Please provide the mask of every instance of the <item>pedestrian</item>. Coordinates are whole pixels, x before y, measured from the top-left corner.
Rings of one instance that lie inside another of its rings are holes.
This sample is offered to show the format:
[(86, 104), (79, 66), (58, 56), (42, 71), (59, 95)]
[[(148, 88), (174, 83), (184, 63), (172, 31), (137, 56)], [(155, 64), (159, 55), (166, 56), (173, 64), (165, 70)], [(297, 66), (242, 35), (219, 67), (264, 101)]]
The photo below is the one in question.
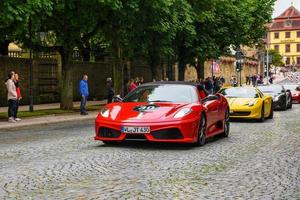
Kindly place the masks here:
[(255, 87), (257, 84), (257, 77), (254, 73), (251, 78), (252, 82), (252, 85)]
[(139, 77), (136, 77), (135, 80), (135, 85), (138, 86), (140, 85), (140, 81)]
[(112, 103), (113, 98), (114, 96), (114, 92), (112, 84), (112, 78), (108, 77), (110, 78), (107, 78), (106, 83), (106, 90), (107, 104)]
[(130, 92), (137, 88), (137, 86), (134, 79), (131, 79), (131, 81), (129, 91)]
[(82, 79), (79, 84), (79, 89), (81, 97), (80, 110), (80, 114), (83, 115), (88, 115), (87, 110), (86, 112), (86, 107), (87, 99), (89, 95), (88, 79), (88, 75), (87, 74), (83, 74)]
[(209, 76), (207, 79), (206, 77), (205, 86), (206, 91), (207, 89), (208, 94), (213, 94), (213, 84), (211, 79), (210, 78)]
[(222, 86), (225, 84), (225, 79), (222, 75), (220, 78), (220, 79)]
[(144, 79), (142, 75), (140, 78), (140, 85), (144, 84)]
[(15, 121), (21, 121), (20, 117), (19, 119), (18, 116), (18, 111), (20, 102), (22, 98), (21, 93), (19, 82), (19, 75), (20, 74), (16, 73), (14, 75), (14, 83), (16, 88), (17, 96), (17, 100), (15, 112)]
[(269, 83), (272, 84), (273, 84), (273, 77), (271, 76), (269, 80)]
[(18, 100), (16, 87), (14, 81), (14, 75), (15, 75), (13, 71), (11, 71), (8, 75), (8, 77), (5, 83), (6, 85), (7, 91), (8, 109), (8, 122), (13, 123), (17, 122), (16, 121), (15, 118), (16, 118), (15, 113), (16, 115), (17, 98)]

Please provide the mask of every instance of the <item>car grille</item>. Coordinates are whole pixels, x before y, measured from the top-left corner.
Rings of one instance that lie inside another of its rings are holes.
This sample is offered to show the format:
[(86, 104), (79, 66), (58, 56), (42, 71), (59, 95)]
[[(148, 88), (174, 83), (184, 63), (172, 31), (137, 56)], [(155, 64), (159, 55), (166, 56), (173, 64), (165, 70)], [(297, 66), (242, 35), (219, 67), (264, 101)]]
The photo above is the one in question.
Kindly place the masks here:
[(107, 138), (116, 138), (120, 137), (121, 133), (120, 131), (104, 127), (101, 127), (98, 132), (98, 134), (100, 137)]
[(247, 116), (251, 114), (251, 112), (249, 111), (239, 111), (235, 112), (231, 112), (230, 115), (231, 116)]
[(179, 129), (175, 128), (171, 128), (173, 129), (167, 129), (155, 131), (151, 132), (151, 135), (156, 139), (182, 139), (183, 137)]

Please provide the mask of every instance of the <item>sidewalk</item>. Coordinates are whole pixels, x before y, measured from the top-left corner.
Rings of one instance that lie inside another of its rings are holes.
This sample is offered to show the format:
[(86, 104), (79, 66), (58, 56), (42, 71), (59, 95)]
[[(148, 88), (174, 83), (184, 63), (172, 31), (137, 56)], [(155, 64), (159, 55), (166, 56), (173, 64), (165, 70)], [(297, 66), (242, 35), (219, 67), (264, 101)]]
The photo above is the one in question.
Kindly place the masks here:
[[(60, 103), (52, 103), (50, 104), (42, 104), (34, 105), (34, 110), (40, 110), (55, 109), (59, 109), (60, 107)], [(104, 101), (89, 101), (87, 102), (87, 106), (102, 105), (106, 104), (106, 100), (102, 100)], [(28, 111), (29, 109), (29, 105), (21, 105), (23, 106), (19, 106), (19, 111)], [(7, 112), (8, 107), (0, 107), (0, 113), (3, 112)], [(73, 102), (75, 108), (76, 107), (80, 107), (80, 102)]]
[[(94, 120), (97, 116), (99, 111), (91, 111), (90, 110), (89, 115), (83, 116), (76, 112), (56, 115), (55, 114), (51, 115), (42, 116), (36, 117), (28, 117), (24, 118), (20, 121), (15, 123), (9, 123), (6, 121), (0, 121), (0, 130), (6, 130), (8, 133), (10, 129), (22, 128), (25, 127), (42, 125), (58, 123), (87, 120)], [(59, 103), (55, 103), (51, 104), (47, 104), (35, 105), (33, 109), (37, 110), (56, 109), (60, 107)], [(86, 105), (88, 106), (101, 105), (105, 105), (106, 101), (91, 101)], [(20, 110), (23, 111), (28, 111), (28, 105), (26, 106), (20, 106)], [(0, 112), (7, 112), (7, 107), (0, 107)], [(80, 103), (81, 102), (74, 102), (74, 107), (79, 107)]]

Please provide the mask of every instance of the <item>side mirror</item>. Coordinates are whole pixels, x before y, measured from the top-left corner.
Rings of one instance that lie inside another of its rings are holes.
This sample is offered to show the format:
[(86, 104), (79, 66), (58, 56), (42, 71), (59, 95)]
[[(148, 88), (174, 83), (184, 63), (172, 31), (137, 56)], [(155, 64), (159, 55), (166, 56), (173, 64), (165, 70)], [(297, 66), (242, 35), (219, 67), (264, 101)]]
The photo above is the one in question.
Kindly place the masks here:
[(112, 102), (121, 102), (124, 100), (119, 96), (121, 95), (117, 95), (115, 96), (114, 96), (112, 100), (114, 101)]
[(291, 92), (290, 89), (287, 89), (286, 92)]

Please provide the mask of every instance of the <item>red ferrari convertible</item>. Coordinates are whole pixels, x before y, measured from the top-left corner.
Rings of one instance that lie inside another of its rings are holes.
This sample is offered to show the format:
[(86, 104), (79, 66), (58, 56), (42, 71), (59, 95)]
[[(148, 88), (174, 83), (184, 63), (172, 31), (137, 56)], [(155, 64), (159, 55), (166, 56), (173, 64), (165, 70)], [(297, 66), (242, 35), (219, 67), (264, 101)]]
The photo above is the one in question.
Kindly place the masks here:
[(100, 140), (107, 144), (127, 140), (140, 140), (158, 142), (173, 142), (192, 143), (200, 146), (204, 145), (207, 138), (220, 134), (226, 137), (229, 135), (230, 122), (229, 121), (229, 108), (226, 98), (220, 94), (204, 96), (204, 91), (202, 86), (183, 82), (155, 82), (141, 85), (133, 91), (128, 94), (124, 99), (120, 98), (118, 102), (110, 103), (100, 110), (99, 114), (95, 121), (95, 129), (96, 133), (95, 140)]

